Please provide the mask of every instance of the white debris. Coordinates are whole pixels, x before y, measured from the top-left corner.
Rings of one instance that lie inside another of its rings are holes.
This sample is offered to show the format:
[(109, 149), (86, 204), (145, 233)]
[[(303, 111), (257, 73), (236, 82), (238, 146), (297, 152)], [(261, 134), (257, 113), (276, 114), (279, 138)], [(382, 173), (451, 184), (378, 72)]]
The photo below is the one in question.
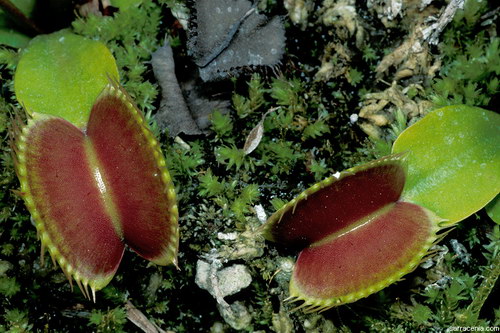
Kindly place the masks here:
[(422, 31), (423, 39), (428, 41), (430, 45), (431, 44), (437, 45), (439, 40), (439, 36), (444, 29), (448, 23), (452, 21), (454, 17), (457, 10), (459, 9), (463, 9), (464, 7), (465, 0), (451, 0), (448, 4), (444, 11), (437, 21), (437, 22), (431, 25)]
[(239, 264), (235, 264), (235, 265), (225, 268), (218, 272), (217, 273), (218, 280), (221, 293), (224, 297), (235, 294), (241, 290), (249, 286), (252, 280), (252, 278), (246, 266)]
[(217, 234), (217, 238), (220, 240), (236, 240), (238, 238), (238, 234), (237, 232), (225, 233), (220, 232), (218, 233)]
[(230, 325), (233, 329), (238, 330), (244, 330), (250, 325), (252, 320), (252, 316), (247, 307), (241, 301), (237, 301), (226, 307), (220, 304), (218, 306), (219, 311), (226, 323)]
[(388, 5), (386, 8), (386, 12), (388, 20), (392, 20), (401, 12), (402, 6), (402, 0), (390, 0)]
[(227, 304), (223, 299), (224, 297), (235, 294), (241, 290), (249, 286), (252, 280), (251, 276), (246, 266), (240, 264), (236, 264), (218, 271), (217, 269), (219, 265), (213, 263), (212, 265), (207, 262), (198, 259), (195, 282), (199, 287), (208, 291), (221, 304)]
[(255, 205), (254, 208), (255, 211), (258, 219), (262, 224), (266, 222), (267, 218), (267, 216), (263, 207), (260, 203), (259, 205)]

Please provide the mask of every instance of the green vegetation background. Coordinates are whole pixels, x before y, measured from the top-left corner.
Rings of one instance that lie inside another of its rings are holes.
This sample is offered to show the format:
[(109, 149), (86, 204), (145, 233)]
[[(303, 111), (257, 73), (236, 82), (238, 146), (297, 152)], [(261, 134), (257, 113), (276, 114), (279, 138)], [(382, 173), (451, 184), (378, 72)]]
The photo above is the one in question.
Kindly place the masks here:
[[(377, 139), (369, 139), (350, 118), (367, 94), (387, 89), (389, 85), (375, 79), (375, 69), (380, 60), (394, 49), (394, 40), (402, 42), (408, 33), (403, 26), (386, 28), (368, 15), (367, 9), (359, 5), (359, 12), (378, 29), (368, 37), (364, 47), (357, 49), (353, 40), (343, 42), (353, 53), (344, 75), (334, 80), (315, 80), (327, 43), (324, 34), (335, 40), (320, 24), (311, 24), (303, 29), (287, 21), (287, 48), (283, 64), (274, 70), (264, 69), (232, 79), (224, 96), (233, 102), (230, 114), (214, 112), (210, 135), (178, 142), (160, 132), (152, 117), (159, 104), (159, 89), (149, 63), (151, 55), (168, 35), (179, 63), (187, 60), (185, 35), (174, 30), (170, 10), (181, 3), (173, 0), (144, 3), (109, 17), (78, 18), (71, 25), (73, 32), (103, 41), (116, 57), (123, 85), (146, 115), (165, 152), (179, 197), (181, 237), (179, 268), (153, 266), (127, 250), (115, 280), (99, 294), (95, 304), (85, 299), (78, 289), (72, 291), (63, 273), (48, 260), (40, 262), (40, 243), (23, 202), (12, 190), (18, 188), (8, 138), (8, 127), (15, 109), (22, 109), (14, 99), (12, 79), (19, 53), (15, 49), (0, 48), (1, 97), (0, 102), (0, 187), (0, 332), (44, 331), (49, 332), (140, 332), (128, 319), (124, 303), (129, 300), (153, 322), (163, 329), (178, 332), (233, 331), (220, 316), (214, 298), (195, 284), (196, 262), (203, 255), (245, 264), (254, 278), (250, 287), (228, 299), (232, 302), (241, 300), (251, 311), (251, 321), (242, 331), (309, 332), (440, 332), (452, 325), (473, 326), (500, 326), (499, 299), (492, 296), (500, 268), (500, 229), (482, 211), (459, 224), (439, 245), (428, 269), (418, 268), (403, 281), (363, 300), (318, 314), (289, 313), (295, 305), (286, 303), (289, 274), (296, 253), (264, 241), (255, 232), (259, 225), (253, 206), (261, 203), (268, 215), (313, 183), (335, 172), (386, 154), (392, 142), (410, 121), (401, 111), (395, 113), (389, 125), (382, 127)], [(409, 88), (409, 99), (431, 101), (433, 107), (461, 103), (494, 109), (499, 103), (499, 38), (484, 29), (482, 16), (496, 9), (493, 1), (469, 0), (442, 34), (438, 45), (429, 51), (433, 57), (442, 59), (438, 75), (432, 79), (423, 79), (422, 89)], [(247, 156), (242, 149), (247, 135), (270, 107), (278, 107), (264, 119), (265, 134), (258, 148)], [(287, 14), (280, 0), (259, 2), (260, 9), (269, 14)], [(218, 232), (238, 234), (236, 242), (217, 238)]]

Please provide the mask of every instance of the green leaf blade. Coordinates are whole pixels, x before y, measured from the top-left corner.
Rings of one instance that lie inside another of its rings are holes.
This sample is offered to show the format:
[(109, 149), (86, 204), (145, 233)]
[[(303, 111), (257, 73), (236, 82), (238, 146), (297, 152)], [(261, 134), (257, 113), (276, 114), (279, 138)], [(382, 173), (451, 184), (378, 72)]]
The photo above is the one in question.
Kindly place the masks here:
[(488, 215), (495, 223), (500, 224), (500, 195), (497, 195), (485, 208)]
[(448, 106), (434, 111), (402, 133), (395, 142), (393, 148), (393, 154), (408, 151), (408, 177), (402, 196), (404, 200), (419, 204), (433, 211), (438, 215), (447, 220), (450, 225), (467, 217), (483, 207), (500, 192), (500, 115), (480, 108), (458, 105), (460, 106)]
[(51, 115), (63, 118), (79, 128), (85, 128), (93, 104), (97, 97), (109, 82), (109, 78), (118, 81), (119, 76), (117, 66), (112, 55), (105, 45), (97, 41), (90, 40), (66, 31), (62, 31), (48, 35), (41, 35), (33, 39), (25, 50), (19, 62), (15, 75), (14, 86), (17, 99), (26, 109), (28, 113), (33, 114), (34, 112)]

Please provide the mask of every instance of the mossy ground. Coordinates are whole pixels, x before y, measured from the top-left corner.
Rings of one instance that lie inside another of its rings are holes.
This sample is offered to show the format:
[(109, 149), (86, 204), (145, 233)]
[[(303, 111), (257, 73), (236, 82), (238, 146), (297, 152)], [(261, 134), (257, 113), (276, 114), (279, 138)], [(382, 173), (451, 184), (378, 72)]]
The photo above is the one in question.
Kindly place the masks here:
[[(446, 236), (425, 268), (420, 267), (401, 281), (365, 299), (318, 314), (289, 313), (295, 305), (282, 302), (287, 296), (291, 266), (297, 253), (264, 241), (258, 234), (259, 221), (254, 206), (260, 204), (268, 214), (315, 182), (333, 173), (385, 154), (398, 133), (422, 114), (409, 112), (410, 105), (428, 105), (429, 109), (446, 104), (465, 103), (494, 110), (499, 101), (499, 40), (485, 15), (495, 9), (494, 2), (468, 0), (466, 7), (444, 31), (437, 46), (428, 47), (426, 63), (391, 86), (390, 82), (401, 69), (397, 63), (382, 73), (376, 69), (381, 60), (409, 37), (410, 29), (404, 22), (412, 15), (409, 9), (385, 26), (374, 9), (359, 3), (355, 6), (359, 19), (352, 18), (343, 24), (327, 25), (322, 15), (336, 1), (316, 1), (317, 11), (310, 11), (307, 19), (293, 23), (286, 18), (287, 48), (281, 65), (244, 74), (225, 83), (213, 83), (222, 96), (231, 100), (232, 109), (229, 114), (214, 113), (209, 136), (182, 137), (183, 143), (160, 133), (152, 118), (160, 103), (159, 89), (149, 63), (152, 52), (159, 47), (167, 34), (173, 46), (178, 68), (192, 65), (187, 54), (185, 32), (176, 25), (170, 9), (179, 3), (174, 0), (146, 3), (110, 17), (77, 18), (70, 28), (76, 33), (106, 42), (116, 58), (124, 86), (147, 115), (167, 157), (179, 198), (181, 234), (179, 260), (180, 269), (156, 266), (127, 251), (116, 276), (109, 286), (99, 292), (96, 304), (85, 299), (79, 290), (72, 291), (62, 272), (48, 260), (41, 262), (36, 232), (22, 201), (12, 190), (18, 187), (8, 141), (9, 116), (19, 107), (13, 94), (12, 79), (18, 54), (16, 50), (3, 48), (0, 52), (2, 87), (0, 105), (1, 162), (0, 197), (0, 332), (46, 331), (51, 332), (132, 332), (140, 330), (126, 319), (125, 303), (128, 299), (153, 322), (163, 329), (181, 332), (232, 331), (220, 315), (214, 298), (195, 284), (196, 263), (199, 258), (215, 258), (225, 263), (244, 263), (253, 277), (252, 285), (237, 294), (226, 298), (227, 303), (242, 301), (251, 313), (251, 320), (242, 331), (310, 332), (361, 331), (381, 332), (442, 331), (451, 326), (500, 326), (500, 305), (490, 293), (499, 274), (500, 230), (482, 211), (462, 222)], [(367, 117), (365, 130), (375, 137), (371, 141), (352, 118), (364, 106), (370, 105), (369, 93), (382, 93), (392, 86), (403, 92), (402, 104), (387, 97), (388, 105), (380, 110), (388, 122), (381, 127)], [(256, 150), (246, 156), (242, 148), (247, 136), (268, 109), (280, 107), (265, 117), (263, 138)], [(269, 15), (288, 15), (282, 1), (260, 1), (259, 8)], [(226, 240), (217, 233), (235, 233), (236, 240)], [(438, 60), (439, 65), (435, 72), (429, 70)], [(357, 38), (364, 42), (357, 46)]]

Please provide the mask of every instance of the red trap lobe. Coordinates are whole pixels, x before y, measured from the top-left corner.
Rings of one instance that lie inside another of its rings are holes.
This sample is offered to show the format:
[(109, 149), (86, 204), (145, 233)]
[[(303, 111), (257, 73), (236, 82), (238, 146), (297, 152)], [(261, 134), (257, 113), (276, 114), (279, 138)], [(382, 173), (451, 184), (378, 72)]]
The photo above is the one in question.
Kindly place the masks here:
[(117, 269), (126, 243), (142, 256), (158, 264), (176, 263), (178, 242), (177, 211), (174, 188), (158, 143), (145, 124), (144, 118), (124, 92), (114, 85), (109, 85), (95, 102), (85, 132), (60, 118), (35, 113), (28, 123), (16, 136), (16, 167), (25, 201), (36, 223), (42, 242), (67, 275), (72, 277), (86, 288), (90, 286), (93, 291), (103, 288), (110, 281)]

